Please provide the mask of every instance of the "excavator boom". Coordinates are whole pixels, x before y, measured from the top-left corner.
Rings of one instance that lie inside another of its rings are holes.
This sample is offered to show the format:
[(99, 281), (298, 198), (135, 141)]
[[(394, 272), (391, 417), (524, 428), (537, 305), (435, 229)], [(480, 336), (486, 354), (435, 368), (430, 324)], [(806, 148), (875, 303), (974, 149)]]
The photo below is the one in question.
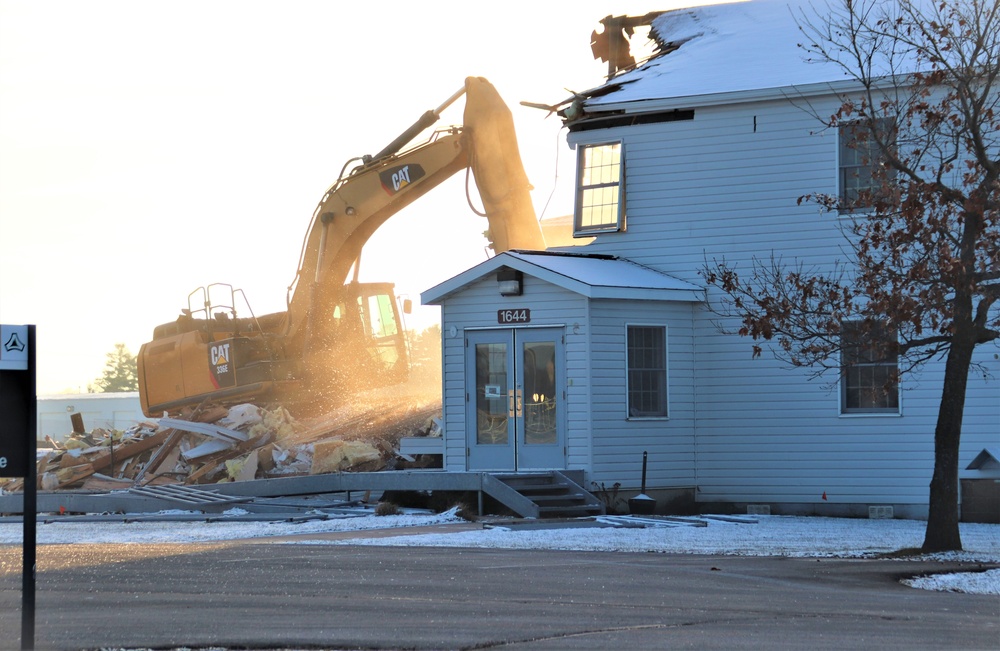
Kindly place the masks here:
[[(207, 401), (266, 400), (284, 392), (323, 402), (356, 390), (403, 381), (407, 374), (406, 344), (391, 284), (351, 282), (348, 278), (370, 236), (392, 216), (460, 170), (472, 169), (488, 221), (490, 245), (497, 253), (511, 249), (545, 249), (530, 197), (530, 186), (523, 169), (510, 111), (488, 80), (470, 76), (462, 89), (435, 110), (429, 111), (376, 155), (362, 157), (359, 165), (337, 180), (320, 200), (306, 234), (296, 276), (287, 296), (287, 311), (252, 319), (222, 318), (206, 305), (204, 319), (192, 318), (192, 307), (177, 320), (154, 329), (154, 340), (141, 348), (139, 358), (140, 399), (145, 413), (151, 415)], [(465, 94), (464, 125), (437, 133), (426, 143), (400, 152), (415, 136), (436, 122), (442, 110)]]

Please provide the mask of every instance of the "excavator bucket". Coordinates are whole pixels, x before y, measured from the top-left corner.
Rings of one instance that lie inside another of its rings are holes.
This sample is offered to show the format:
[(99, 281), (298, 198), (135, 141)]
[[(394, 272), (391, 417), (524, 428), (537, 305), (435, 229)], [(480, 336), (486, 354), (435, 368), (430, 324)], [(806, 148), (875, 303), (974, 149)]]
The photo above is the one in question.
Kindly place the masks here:
[(494, 251), (498, 253), (512, 249), (545, 250), (545, 245), (530, 195), (531, 186), (523, 167), (511, 112), (491, 83), (482, 77), (468, 77), (466, 81), (466, 102), (464, 116), (465, 136), (470, 139), (470, 163), (489, 221), (489, 235)]

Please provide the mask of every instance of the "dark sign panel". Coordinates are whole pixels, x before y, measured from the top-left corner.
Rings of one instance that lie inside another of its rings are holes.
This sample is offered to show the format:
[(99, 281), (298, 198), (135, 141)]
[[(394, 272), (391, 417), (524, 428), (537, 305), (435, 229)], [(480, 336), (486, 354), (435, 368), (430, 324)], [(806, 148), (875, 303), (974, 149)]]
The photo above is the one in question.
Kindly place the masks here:
[(34, 420), (35, 398), (33, 382), (33, 373), (29, 371), (29, 337), (28, 326), (0, 325), (0, 477), (27, 477), (31, 468), (29, 464), (34, 453)]
[(234, 339), (229, 339), (211, 343), (208, 348), (209, 360), (209, 368), (211, 369), (213, 382), (216, 388), (223, 388), (235, 386), (236, 382), (235, 364), (233, 357), (235, 353)]
[(530, 322), (530, 309), (524, 308), (514, 308), (510, 309), (504, 309), (498, 310), (498, 323), (506, 325), (513, 324), (525, 324)]
[(28, 473), (28, 464), (27, 453), (29, 432), (27, 372), (0, 370), (0, 477), (26, 477)]

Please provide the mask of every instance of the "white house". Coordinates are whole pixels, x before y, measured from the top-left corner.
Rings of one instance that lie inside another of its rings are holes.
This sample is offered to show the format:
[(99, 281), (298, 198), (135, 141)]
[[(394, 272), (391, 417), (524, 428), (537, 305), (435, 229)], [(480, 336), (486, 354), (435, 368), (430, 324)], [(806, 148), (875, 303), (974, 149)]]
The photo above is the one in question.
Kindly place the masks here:
[[(926, 518), (943, 363), (931, 362), (919, 374), (903, 376), (898, 392), (883, 399), (866, 398), (853, 379), (810, 380), (808, 370), (792, 370), (766, 355), (753, 359), (750, 340), (721, 333), (707, 302), (720, 299), (697, 272), (712, 258), (745, 264), (772, 254), (824, 267), (843, 255), (840, 217), (796, 200), (809, 193), (839, 194), (842, 161), (838, 130), (823, 129), (815, 116), (835, 113), (838, 93), (851, 88), (839, 69), (804, 62), (795, 20), (786, 0), (757, 1), (666, 12), (654, 20), (653, 30), (668, 52), (586, 94), (567, 112), (568, 142), (578, 153), (578, 196), (574, 230), (588, 244), (539, 252), (505, 252), (423, 293), (423, 302), (442, 306), (446, 470), (582, 469), (588, 486), (619, 484), (632, 495), (640, 489), (643, 452), (648, 453), (647, 494), (695, 501), (702, 507), (767, 508), (776, 513), (868, 514), (871, 506), (891, 506), (897, 516)], [(979, 347), (975, 360), (985, 372), (970, 375), (960, 461), (963, 470), (986, 450), (1000, 448), (1000, 346)]]

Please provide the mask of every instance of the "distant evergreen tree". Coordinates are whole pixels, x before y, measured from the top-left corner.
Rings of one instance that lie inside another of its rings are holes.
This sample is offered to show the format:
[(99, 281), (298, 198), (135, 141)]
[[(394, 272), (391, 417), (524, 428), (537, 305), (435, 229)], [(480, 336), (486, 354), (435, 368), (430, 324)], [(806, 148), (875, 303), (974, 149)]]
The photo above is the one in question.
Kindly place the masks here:
[(102, 376), (95, 381), (95, 392), (125, 392), (138, 390), (137, 369), (137, 359), (129, 351), (124, 343), (117, 343), (114, 350), (106, 354), (107, 360)]

